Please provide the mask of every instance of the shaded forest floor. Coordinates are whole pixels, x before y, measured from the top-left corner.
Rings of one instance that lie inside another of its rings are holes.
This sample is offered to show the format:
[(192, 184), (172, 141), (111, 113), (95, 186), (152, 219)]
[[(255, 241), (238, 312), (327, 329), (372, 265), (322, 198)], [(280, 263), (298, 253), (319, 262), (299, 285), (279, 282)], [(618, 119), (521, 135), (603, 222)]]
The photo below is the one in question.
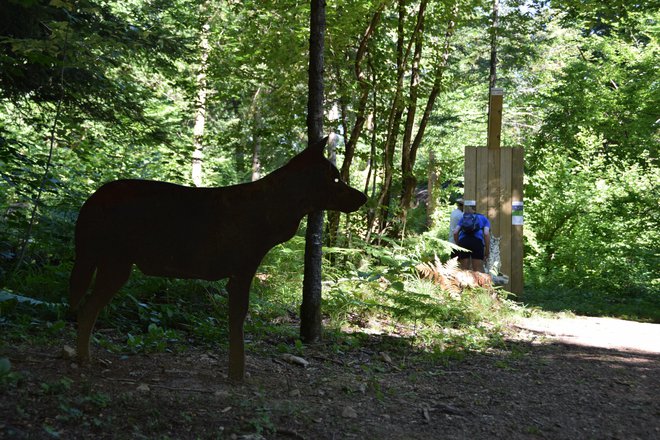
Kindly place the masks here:
[(225, 378), (227, 366), (225, 353), (194, 349), (179, 353), (124, 355), (109, 353), (97, 347), (97, 362), (90, 368), (80, 368), (62, 357), (62, 346), (72, 341), (52, 341), (52, 345), (30, 346), (5, 346), (0, 353), (11, 361), (13, 378), (2, 383), (0, 405), (0, 438), (109, 438), (362, 439), (534, 439), (660, 439), (660, 352), (644, 351), (646, 347), (597, 347), (564, 343), (569, 335), (519, 322), (508, 337), (505, 349), (433, 362), (426, 356), (391, 348), (386, 338), (371, 335), (364, 344), (342, 353), (324, 344), (304, 349), (305, 367), (287, 362), (269, 342), (252, 343), (248, 360), (249, 376), (244, 386), (231, 385)]

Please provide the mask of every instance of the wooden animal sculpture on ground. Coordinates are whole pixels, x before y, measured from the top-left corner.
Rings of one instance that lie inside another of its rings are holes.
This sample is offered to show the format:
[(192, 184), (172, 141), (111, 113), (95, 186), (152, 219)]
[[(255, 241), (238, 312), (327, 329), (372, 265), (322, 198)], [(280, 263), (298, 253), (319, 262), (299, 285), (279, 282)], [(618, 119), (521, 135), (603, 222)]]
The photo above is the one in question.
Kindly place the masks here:
[[(158, 181), (120, 180), (107, 183), (89, 197), (81, 209), (75, 231), (76, 260), (70, 278), (70, 306), (77, 314), (78, 333), (77, 354), (81, 363), (90, 361), (90, 337), (100, 311), (126, 282), (134, 264), (146, 275), (211, 280), (228, 278), (229, 314), (229, 378), (240, 382), (244, 379), (245, 363), (243, 326), (248, 308), (250, 284), (262, 259), (271, 248), (292, 238), (305, 214), (318, 210), (355, 211), (366, 202), (366, 196), (341, 181), (336, 167), (323, 156), (326, 138), (297, 155), (284, 166), (258, 181), (226, 187), (210, 188), (193, 188)], [(86, 295), (95, 273), (95, 282), (90, 294)]]

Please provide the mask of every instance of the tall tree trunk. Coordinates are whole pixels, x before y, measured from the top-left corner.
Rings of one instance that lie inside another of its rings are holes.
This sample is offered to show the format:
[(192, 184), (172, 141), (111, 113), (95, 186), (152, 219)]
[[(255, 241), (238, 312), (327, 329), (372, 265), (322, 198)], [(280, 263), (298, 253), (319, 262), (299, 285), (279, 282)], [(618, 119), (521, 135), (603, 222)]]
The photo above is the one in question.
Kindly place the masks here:
[[(371, 132), (370, 147), (370, 152), (368, 162), (368, 169), (367, 176), (365, 180), (365, 186), (364, 193), (369, 196), (369, 191), (370, 179), (377, 174), (376, 154), (377, 134), (377, 119), (376, 115), (378, 110), (377, 105), (378, 89), (374, 86), (372, 96), (372, 107), (370, 115), (367, 121), (368, 130)], [(377, 79), (375, 71), (372, 71), (372, 81), (375, 85), (377, 83)], [(372, 190), (371, 197), (376, 196)]]
[(336, 166), (337, 158), (336, 154), (337, 146), (339, 142), (339, 136), (334, 130), (330, 130), (328, 137), (328, 141), (326, 145), (327, 154), (326, 155), (328, 160)]
[[(300, 334), (302, 342), (311, 343), (321, 340), (322, 335), (321, 308), (322, 285), (321, 287), (322, 251), (323, 211), (319, 211), (308, 214), (306, 238), (303, 289), (303, 299), (300, 310), (301, 322)], [(309, 73), (308, 114), (307, 118), (308, 132), (308, 145), (321, 140), (323, 133), (323, 103), (324, 97), (323, 82), (325, 18), (325, 0), (311, 0), (310, 29), (310, 41), (309, 52), (310, 56)]]
[(436, 207), (436, 200), (434, 196), (436, 189), (437, 176), (435, 158), (435, 154), (432, 147), (429, 152), (428, 176), (427, 195), (427, 202), (426, 211), (427, 215), (426, 220), (427, 228), (430, 229), (433, 227), (433, 219)]
[(451, 41), (454, 34), (455, 24), (455, 20), (458, 13), (458, 5), (455, 3), (451, 9), (444, 41), (442, 52), (438, 58), (434, 78), (434, 82), (422, 117), (419, 124), (418, 130), (408, 152), (408, 163), (407, 168), (404, 172), (409, 171), (410, 173), (407, 180), (404, 173), (404, 188), (402, 194), (401, 209), (405, 211), (410, 204), (416, 185), (416, 178), (412, 172), (416, 161), (416, 155), (422, 140), (437, 97), (441, 89), (443, 76), (446, 69), (451, 49)]
[[(380, 22), (384, 9), (389, 2), (385, 1), (380, 4), (374, 13), (370, 22), (361, 39), (356, 55), (354, 66), (354, 70), (360, 91), (360, 95), (358, 101), (355, 123), (349, 136), (347, 130), (345, 104), (344, 100), (340, 100), (342, 119), (342, 124), (344, 128), (345, 142), (345, 147), (344, 158), (340, 172), (341, 179), (346, 183), (350, 183), (350, 169), (354, 155), (357, 142), (362, 132), (367, 115), (367, 103), (371, 89), (371, 85), (367, 80), (362, 66), (365, 58), (368, 53), (368, 44), (375, 32)], [(336, 237), (338, 233), (340, 216), (340, 212), (331, 212), (329, 215), (329, 244), (334, 246)]]
[[(370, 179), (373, 179), (371, 194), (369, 197), (375, 198), (376, 194), (376, 182), (378, 170), (376, 157), (377, 135), (377, 92), (377, 88), (374, 87), (373, 92), (373, 107), (371, 115), (371, 120), (370, 129), (372, 134), (370, 143), (371, 145), (369, 159), (369, 167), (365, 185), (364, 193), (370, 195), (369, 191)], [(368, 226), (372, 225), (375, 217), (376, 211), (373, 207), (369, 207), (367, 211), (367, 216), (366, 220)], [(364, 241), (369, 242), (371, 237), (371, 227), (369, 227)], [(377, 84), (375, 70), (372, 69), (373, 75), (373, 80), (374, 84)]]
[(255, 134), (254, 138), (253, 143), (251, 174), (251, 181), (253, 182), (260, 179), (261, 175), (261, 164), (260, 160), (261, 150), (261, 138), (259, 134)]
[[(340, 211), (328, 211), (328, 218), (326, 228), (326, 236), (327, 246), (332, 247), (336, 246), (338, 242), (338, 238), (339, 226), (341, 215)], [(328, 158), (336, 167), (336, 148), (339, 138), (339, 136), (334, 132), (330, 132), (327, 146), (328, 154)], [(329, 260), (334, 261), (333, 257), (331, 255)]]
[(487, 127), (488, 135), (488, 146), (491, 147), (490, 132), (492, 110), (491, 106), (492, 102), (491, 97), (491, 90), (496, 87), (497, 79), (497, 42), (499, 22), (499, 0), (493, 0), (492, 7), (492, 12), (491, 39), (490, 70), (489, 78), (488, 101), (488, 123)]
[(380, 22), (385, 7), (388, 2), (382, 2), (375, 12), (359, 44), (355, 62), (355, 73), (358, 83), (360, 91), (360, 95), (357, 109), (356, 120), (350, 135), (346, 142), (345, 155), (340, 172), (341, 178), (347, 183), (349, 183), (349, 172), (354, 154), (355, 147), (360, 136), (366, 119), (366, 112), (367, 104), (371, 87), (362, 68), (363, 62), (368, 50), (368, 43), (375, 32)]
[(417, 17), (417, 22), (414, 33), (412, 37), (415, 42), (415, 46), (412, 64), (407, 115), (404, 132), (402, 148), (402, 162), (401, 166), (402, 174), (402, 193), (400, 207), (400, 216), (402, 224), (405, 225), (407, 218), (407, 212), (410, 207), (416, 184), (416, 179), (413, 172), (415, 161), (415, 153), (412, 149), (412, 135), (416, 114), (418, 93), (420, 78), (420, 65), (423, 43), (424, 17), (427, 1), (423, 0), (420, 4)]
[[(348, 109), (350, 98), (343, 92), (346, 88), (342, 79), (341, 70), (341, 66), (335, 65), (335, 75), (337, 79), (337, 86), (338, 90), (342, 91), (336, 104), (338, 107), (339, 122), (344, 139), (344, 144), (346, 147), (348, 128)], [(327, 240), (327, 246), (332, 247), (337, 244), (337, 240), (341, 213), (338, 211), (328, 211), (326, 242)], [(336, 146), (338, 139), (336, 133), (331, 132), (329, 136), (328, 147), (332, 146), (332, 157), (329, 153), (329, 157), (336, 167)]]
[(263, 123), (262, 121), (259, 103), (259, 97), (261, 88), (258, 88), (253, 98), (251, 114), (253, 122), (253, 145), (251, 175), (251, 181), (257, 181), (261, 176), (261, 164), (260, 160), (261, 152), (261, 134)]
[[(209, 40), (210, 26), (207, 20), (202, 26), (202, 30), (199, 43), (200, 59), (199, 71), (197, 77), (197, 89), (198, 93), (195, 105), (195, 118), (193, 132), (193, 147), (191, 177), (194, 185), (200, 187), (203, 183), (203, 168), (204, 148), (203, 141), (205, 129), (206, 113), (206, 103), (208, 91), (207, 84), (208, 59), (210, 50)], [(202, 7), (202, 14), (205, 14), (205, 3)]]
[[(394, 98), (392, 102), (387, 122), (387, 134), (384, 147), (383, 180), (381, 192), (377, 202), (378, 212), (378, 228), (379, 232), (383, 232), (386, 227), (390, 213), (391, 188), (392, 184), (394, 169), (394, 154), (404, 108), (403, 103), (403, 90), (405, 67), (407, 65), (413, 39), (409, 40), (407, 47), (405, 47), (405, 35), (404, 31), (405, 15), (405, 0), (399, 0), (398, 5), (399, 15), (397, 33), (397, 85)], [(368, 226), (368, 235), (374, 226), (372, 222)]]
[(499, 0), (493, 0), (492, 22), (491, 33), (491, 47), (490, 64), (489, 87), (489, 91), (496, 86), (497, 74), (496, 75), (497, 67), (497, 41), (499, 22)]

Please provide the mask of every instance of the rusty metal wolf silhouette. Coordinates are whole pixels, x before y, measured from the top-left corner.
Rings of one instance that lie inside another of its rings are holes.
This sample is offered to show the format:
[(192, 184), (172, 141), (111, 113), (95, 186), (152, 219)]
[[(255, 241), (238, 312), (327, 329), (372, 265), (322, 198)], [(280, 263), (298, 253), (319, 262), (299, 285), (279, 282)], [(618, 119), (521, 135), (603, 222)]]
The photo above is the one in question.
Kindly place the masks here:
[[(227, 287), (229, 299), (229, 376), (231, 380), (243, 381), (245, 366), (243, 323), (248, 309), (250, 285), (261, 260), (272, 247), (290, 239), (296, 232), (302, 218), (314, 210), (355, 211), (367, 201), (365, 195), (342, 182), (336, 167), (323, 156), (326, 138), (294, 157), (283, 167), (255, 182), (216, 188), (193, 188), (162, 182), (138, 180), (119, 180), (104, 185), (89, 198), (81, 208), (75, 231), (76, 260), (70, 278), (70, 306), (77, 314), (78, 333), (77, 352), (80, 362), (87, 362), (90, 358), (90, 337), (100, 311), (126, 282), (134, 264), (146, 275), (211, 280), (230, 278)], [(86, 294), (95, 273), (95, 282), (90, 294)]]

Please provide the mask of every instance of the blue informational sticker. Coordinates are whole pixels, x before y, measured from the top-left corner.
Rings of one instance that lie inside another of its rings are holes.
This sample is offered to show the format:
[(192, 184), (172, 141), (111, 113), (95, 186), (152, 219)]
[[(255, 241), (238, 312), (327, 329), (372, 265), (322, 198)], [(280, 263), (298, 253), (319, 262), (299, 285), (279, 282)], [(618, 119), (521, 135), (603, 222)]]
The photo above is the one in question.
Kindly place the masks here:
[(513, 201), (512, 204), (512, 225), (523, 225), (523, 202), (521, 201)]

